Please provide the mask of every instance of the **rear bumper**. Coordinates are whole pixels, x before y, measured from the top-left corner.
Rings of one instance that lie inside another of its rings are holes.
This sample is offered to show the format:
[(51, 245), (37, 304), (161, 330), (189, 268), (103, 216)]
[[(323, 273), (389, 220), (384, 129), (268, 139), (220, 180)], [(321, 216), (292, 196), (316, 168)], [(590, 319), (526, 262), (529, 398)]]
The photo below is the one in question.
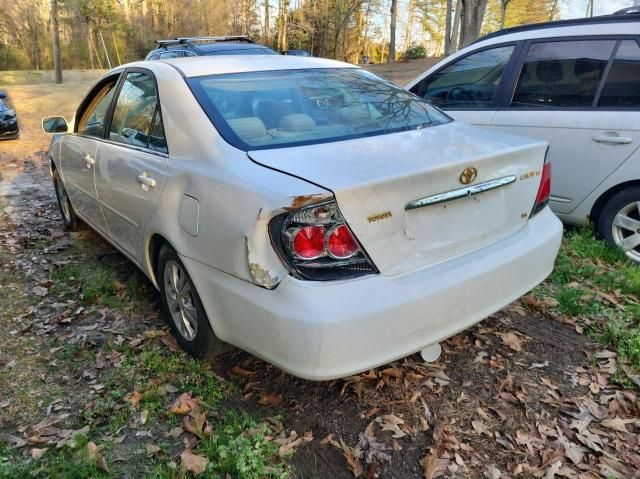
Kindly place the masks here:
[(562, 237), (562, 225), (549, 208), (545, 208), (515, 235), (474, 252), (443, 263), (400, 276), (388, 277), (377, 275), (344, 282), (318, 282), (300, 281), (288, 276), (275, 290), (267, 290), (229, 276), (186, 257), (182, 258), (197, 287), (216, 334), (222, 339), (254, 354), (297, 376), (317, 380), (322, 380), (351, 375), (408, 355), (447, 338), (487, 317), (522, 295), (544, 280), (552, 270)]

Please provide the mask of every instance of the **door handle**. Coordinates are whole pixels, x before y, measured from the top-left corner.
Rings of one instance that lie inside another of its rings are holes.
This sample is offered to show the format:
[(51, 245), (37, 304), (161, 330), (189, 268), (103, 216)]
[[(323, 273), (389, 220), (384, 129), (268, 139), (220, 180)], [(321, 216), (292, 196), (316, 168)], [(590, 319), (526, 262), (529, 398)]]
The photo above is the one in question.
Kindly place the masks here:
[(609, 135), (601, 135), (592, 137), (593, 141), (601, 143), (620, 144), (627, 144), (632, 143), (633, 139), (628, 137), (617, 136)]
[(137, 180), (143, 187), (143, 189), (148, 190), (148, 188), (152, 188), (156, 186), (156, 180), (148, 176), (149, 175), (145, 172), (140, 175), (137, 176)]
[(87, 154), (84, 159), (85, 159), (85, 165), (87, 169), (91, 169), (92, 166), (95, 165), (95, 160), (88, 154)]

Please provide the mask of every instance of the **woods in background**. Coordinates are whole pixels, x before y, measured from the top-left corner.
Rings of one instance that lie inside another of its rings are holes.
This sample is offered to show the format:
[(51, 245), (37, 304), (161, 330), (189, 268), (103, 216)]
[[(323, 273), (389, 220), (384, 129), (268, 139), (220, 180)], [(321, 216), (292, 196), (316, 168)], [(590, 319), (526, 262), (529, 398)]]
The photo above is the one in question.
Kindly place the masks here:
[[(318, 56), (358, 63), (366, 58), (375, 63), (411, 56), (440, 55), (452, 52), (476, 39), (480, 35), (507, 26), (550, 20), (558, 15), (558, 0), (182, 0), (178, 1), (148, 0), (0, 0), (0, 70), (23, 69), (53, 69), (54, 19), (50, 13), (57, 11), (61, 63), (65, 69), (104, 68), (143, 58), (154, 45), (155, 39), (189, 36), (244, 34), (279, 51), (291, 49), (305, 49)], [(396, 40), (390, 44), (390, 35)]]

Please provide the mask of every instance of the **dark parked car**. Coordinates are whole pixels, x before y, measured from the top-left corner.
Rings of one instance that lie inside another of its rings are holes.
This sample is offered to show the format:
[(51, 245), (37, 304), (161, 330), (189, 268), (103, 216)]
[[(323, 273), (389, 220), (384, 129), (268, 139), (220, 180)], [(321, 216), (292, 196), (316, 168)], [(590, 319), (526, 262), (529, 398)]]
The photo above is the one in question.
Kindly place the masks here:
[(217, 37), (182, 37), (174, 39), (156, 41), (157, 47), (148, 54), (145, 60), (154, 60), (184, 57), (218, 55), (274, 55), (278, 53), (265, 46), (256, 43), (246, 36), (219, 36)]
[(14, 139), (19, 137), (19, 130), (15, 112), (10, 106), (7, 101), (7, 96), (4, 92), (0, 92), (0, 139)]

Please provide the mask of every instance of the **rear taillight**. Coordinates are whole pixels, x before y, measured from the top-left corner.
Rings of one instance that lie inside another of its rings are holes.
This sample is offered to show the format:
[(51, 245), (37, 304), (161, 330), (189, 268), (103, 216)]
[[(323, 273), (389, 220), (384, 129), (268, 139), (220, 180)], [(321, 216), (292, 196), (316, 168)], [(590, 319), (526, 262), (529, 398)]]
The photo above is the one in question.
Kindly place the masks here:
[(341, 215), (334, 200), (306, 207), (296, 211), (279, 215), (273, 218), (270, 223), (270, 233), (272, 244), (285, 264), (294, 276), (304, 279), (315, 280), (328, 280), (345, 279), (378, 272), (365, 253)]
[(551, 191), (551, 165), (545, 157), (539, 188), (536, 197), (534, 205), (529, 217), (532, 217), (543, 209), (548, 204)]

